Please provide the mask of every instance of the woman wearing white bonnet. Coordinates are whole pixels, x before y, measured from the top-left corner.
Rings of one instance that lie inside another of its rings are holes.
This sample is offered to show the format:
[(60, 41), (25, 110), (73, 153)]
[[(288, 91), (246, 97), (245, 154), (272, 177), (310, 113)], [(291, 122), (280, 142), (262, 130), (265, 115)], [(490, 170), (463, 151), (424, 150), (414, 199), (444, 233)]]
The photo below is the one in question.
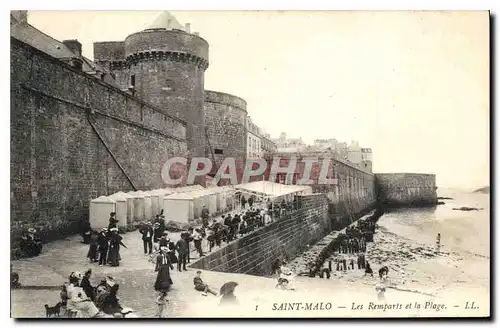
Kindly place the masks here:
[(78, 285), (83, 277), (80, 272), (72, 272), (69, 278), (70, 284), (66, 287), (68, 299), (67, 307), (71, 312), (76, 313), (78, 317), (83, 318), (91, 318), (96, 316), (100, 312), (95, 305), (85, 293), (83, 289)]

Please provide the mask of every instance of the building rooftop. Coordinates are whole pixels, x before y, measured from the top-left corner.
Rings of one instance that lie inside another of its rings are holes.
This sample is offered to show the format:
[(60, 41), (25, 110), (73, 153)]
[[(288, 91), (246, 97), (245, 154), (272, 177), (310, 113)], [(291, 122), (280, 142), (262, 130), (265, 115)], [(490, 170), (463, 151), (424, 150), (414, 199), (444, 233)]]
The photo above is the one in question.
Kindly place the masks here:
[(146, 28), (146, 30), (155, 29), (163, 29), (170, 30), (174, 29), (183, 30), (183, 27), (171, 13), (167, 11), (165, 11), (157, 17), (155, 21)]
[(117, 83), (105, 69), (91, 60), (81, 55), (74, 53), (67, 45), (60, 41), (55, 39), (39, 30), (33, 26), (26, 22), (19, 21), (16, 15), (11, 14), (11, 30), (10, 35), (15, 38), (55, 58), (66, 61), (72, 58), (80, 58), (82, 61), (82, 71), (90, 75), (95, 75), (98, 73), (105, 73), (104, 82), (114, 86), (114, 87), (118, 87)]

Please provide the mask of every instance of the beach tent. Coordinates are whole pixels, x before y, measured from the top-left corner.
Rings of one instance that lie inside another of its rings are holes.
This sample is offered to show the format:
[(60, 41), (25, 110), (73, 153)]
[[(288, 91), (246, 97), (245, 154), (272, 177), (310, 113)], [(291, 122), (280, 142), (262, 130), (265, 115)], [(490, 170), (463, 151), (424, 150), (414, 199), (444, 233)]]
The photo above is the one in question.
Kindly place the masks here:
[(138, 191), (137, 193), (143, 196), (144, 198), (144, 219), (147, 221), (151, 220), (153, 216), (152, 209), (152, 205), (151, 196), (149, 192), (147, 191)]
[(174, 189), (174, 192), (179, 193), (184, 193), (199, 190), (204, 190), (205, 188), (200, 185), (189, 185), (191, 186), (178, 187)]
[(173, 193), (174, 193), (174, 190), (170, 188), (167, 188), (163, 189), (158, 189), (150, 191), (149, 192), (151, 199), (151, 205), (152, 213), (153, 217), (160, 213), (163, 207), (163, 201), (164, 197)]
[(233, 200), (234, 201), (235, 200), (234, 195), (236, 191), (235, 190), (232, 186), (215, 186), (217, 187), (212, 187), (207, 189), (214, 193), (216, 198), (216, 210), (219, 212), (224, 212), (230, 207), (234, 208)]
[(134, 220), (134, 197), (127, 193), (121, 191), (114, 194), (115, 195), (119, 195), (125, 198), (126, 200), (126, 223), (129, 224), (133, 222)]
[(289, 199), (293, 198), (293, 195), (308, 195), (312, 194), (312, 189), (310, 186), (302, 185), (288, 185), (270, 182), (268, 181), (256, 181), (254, 182), (242, 184), (235, 186), (235, 189), (239, 191), (242, 194), (247, 196), (254, 195), (261, 198), (267, 198), (273, 201), (285, 198), (285, 199)]
[(163, 200), (163, 208), (166, 221), (167, 222), (171, 220), (178, 222), (182, 222), (186, 223), (193, 219), (194, 219), (194, 196), (190, 193), (172, 193), (172, 194), (165, 196)]
[(131, 196), (134, 197), (133, 204), (134, 202), (134, 208), (133, 221), (144, 221), (145, 217), (144, 206), (144, 195), (143, 197), (141, 193), (131, 191), (131, 192), (127, 193)]
[(217, 190), (217, 188), (210, 188), (208, 189), (193, 191), (192, 194), (194, 198), (194, 213), (195, 217), (201, 217), (201, 212), (204, 205), (208, 209), (210, 214), (214, 214), (218, 211), (217, 206), (217, 195), (220, 191)]
[(164, 196), (163, 207), (164, 213), (167, 220), (171, 220), (184, 222), (184, 218), (193, 219), (201, 217), (201, 211), (205, 205), (211, 215), (218, 212), (217, 203), (217, 196), (220, 191), (216, 188), (212, 189), (210, 188), (206, 189), (193, 190), (189, 192), (179, 193), (174, 193), (165, 197)]
[(108, 197), (116, 202), (115, 208), (116, 216), (117, 222), (118, 220), (117, 226), (120, 227), (126, 227), (127, 225), (127, 198), (120, 193), (116, 193), (109, 196)]
[(116, 202), (112, 199), (105, 196), (101, 196), (97, 198), (90, 201), (89, 208), (89, 221), (92, 229), (101, 229), (107, 227), (109, 223), (110, 213), (116, 212)]
[[(239, 203), (239, 199), (236, 195), (237, 191), (233, 186), (223, 186), (219, 188), (222, 190), (223, 195), (222, 206), (225, 206), (225, 209), (231, 208), (234, 210)], [(225, 205), (224, 203), (225, 200)]]

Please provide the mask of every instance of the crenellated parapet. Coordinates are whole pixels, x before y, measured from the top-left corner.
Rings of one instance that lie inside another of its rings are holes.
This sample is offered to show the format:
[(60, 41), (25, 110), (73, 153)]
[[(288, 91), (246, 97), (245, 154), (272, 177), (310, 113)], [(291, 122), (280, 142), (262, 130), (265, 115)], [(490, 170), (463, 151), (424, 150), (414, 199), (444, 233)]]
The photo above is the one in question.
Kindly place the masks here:
[(188, 64), (193, 64), (201, 69), (206, 70), (209, 65), (208, 60), (192, 54), (184, 52), (174, 51), (150, 50), (131, 54), (127, 56), (126, 61), (121, 65), (125, 65), (128, 67), (138, 64), (142, 62), (161, 61), (171, 61), (183, 63)]

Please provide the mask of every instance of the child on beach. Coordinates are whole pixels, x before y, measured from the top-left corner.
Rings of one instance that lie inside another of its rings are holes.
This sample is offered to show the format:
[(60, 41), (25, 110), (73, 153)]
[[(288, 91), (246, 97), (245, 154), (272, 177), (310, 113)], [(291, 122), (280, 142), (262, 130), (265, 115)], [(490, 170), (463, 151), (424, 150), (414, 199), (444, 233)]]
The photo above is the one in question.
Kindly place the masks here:
[(166, 304), (168, 301), (166, 298), (167, 293), (162, 291), (156, 301), (157, 307), (158, 305), (157, 314), (158, 318), (164, 318), (166, 317), (165, 310)]

